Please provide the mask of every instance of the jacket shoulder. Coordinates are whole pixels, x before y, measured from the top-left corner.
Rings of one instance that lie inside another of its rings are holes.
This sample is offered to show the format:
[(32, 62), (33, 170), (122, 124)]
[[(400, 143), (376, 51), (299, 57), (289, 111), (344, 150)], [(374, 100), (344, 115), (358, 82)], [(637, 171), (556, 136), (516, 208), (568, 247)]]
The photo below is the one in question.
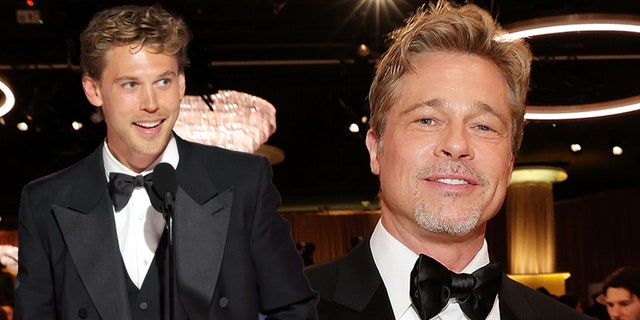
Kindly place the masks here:
[(338, 260), (333, 261), (315, 265), (305, 268), (305, 273), (313, 289), (317, 291), (323, 299), (332, 299), (335, 291), (338, 272)]
[(213, 159), (219, 159), (221, 158), (227, 160), (231, 159), (238, 162), (243, 163), (259, 162), (263, 157), (259, 155), (251, 153), (227, 149), (221, 147), (201, 144), (196, 142), (188, 141), (176, 136), (178, 143), (178, 147), (180, 151), (181, 157), (186, 153), (189, 154), (195, 154), (201, 157), (205, 157)]
[(503, 282), (500, 294), (501, 314), (506, 311), (505, 308), (513, 312), (519, 319), (548, 320), (569, 320), (594, 319), (571, 308), (542, 293), (517, 282), (509, 278), (505, 275), (502, 281)]
[(317, 306), (320, 319), (340, 320), (345, 319), (353, 320), (366, 319), (390, 320), (394, 318), (386, 289), (372, 261), (369, 261), (366, 251), (369, 246), (364, 246), (349, 253), (345, 256), (334, 261), (309, 267), (305, 269), (308, 278), (313, 288), (319, 292), (320, 300)]
[(79, 183), (84, 182), (88, 179), (96, 178), (100, 174), (106, 182), (106, 176), (104, 176), (104, 170), (101, 171), (95, 168), (102, 168), (101, 147), (98, 147), (95, 151), (88, 156), (65, 168), (28, 182), (23, 188), (22, 192), (36, 195), (37, 198), (48, 199), (53, 197), (68, 190), (71, 185), (75, 185)]

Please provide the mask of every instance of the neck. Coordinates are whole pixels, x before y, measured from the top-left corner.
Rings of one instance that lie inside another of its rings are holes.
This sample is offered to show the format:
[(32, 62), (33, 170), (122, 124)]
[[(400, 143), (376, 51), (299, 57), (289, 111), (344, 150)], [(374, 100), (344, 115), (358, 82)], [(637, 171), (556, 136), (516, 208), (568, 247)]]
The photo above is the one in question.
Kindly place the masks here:
[(126, 154), (118, 152), (108, 145), (107, 141), (107, 146), (113, 157), (117, 160), (123, 165), (135, 172), (140, 173), (151, 166), (158, 158), (160, 155), (139, 154), (129, 150)]
[(416, 254), (424, 254), (436, 260), (445, 266), (451, 271), (459, 273), (468, 265), (482, 247), (484, 239), (486, 224), (479, 226), (469, 233), (464, 235), (454, 235), (442, 233), (434, 233), (423, 229), (415, 221), (387, 213), (383, 211), (381, 218), (382, 223), (386, 230), (395, 238), (406, 246)]

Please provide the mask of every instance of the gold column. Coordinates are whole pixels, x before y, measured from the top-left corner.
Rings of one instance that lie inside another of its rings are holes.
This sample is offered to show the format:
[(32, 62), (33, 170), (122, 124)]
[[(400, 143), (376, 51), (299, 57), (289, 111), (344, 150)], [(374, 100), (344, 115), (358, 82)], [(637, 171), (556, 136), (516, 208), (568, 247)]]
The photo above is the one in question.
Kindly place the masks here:
[(563, 169), (552, 167), (536, 166), (534, 167), (522, 167), (514, 169), (506, 198), (507, 230), (508, 248), (510, 260), (510, 272), (514, 274), (532, 274), (551, 273), (555, 272), (555, 231), (553, 189), (553, 183), (566, 180), (567, 174)]

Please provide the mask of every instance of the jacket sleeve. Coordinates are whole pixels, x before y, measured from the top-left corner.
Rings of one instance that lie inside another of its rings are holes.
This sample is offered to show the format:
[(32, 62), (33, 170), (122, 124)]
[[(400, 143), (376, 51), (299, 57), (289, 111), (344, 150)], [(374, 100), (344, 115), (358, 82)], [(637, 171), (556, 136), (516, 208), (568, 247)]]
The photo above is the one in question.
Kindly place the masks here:
[(317, 312), (316, 305), (318, 301), (317, 295), (311, 288), (303, 270), (303, 262), (296, 248), (292, 238), (289, 223), (277, 212), (281, 202), (279, 194), (272, 182), (272, 172), (267, 160), (263, 159), (257, 191), (255, 213), (251, 229), (251, 249), (254, 260), (257, 276), (260, 312), (268, 317), (266, 319), (317, 319)]
[(39, 319), (56, 319), (55, 299), (50, 262), (42, 240), (38, 231), (36, 219), (32, 210), (28, 185), (22, 191), (19, 213), (19, 259), (19, 270), (16, 282), (14, 318), (18, 320)]

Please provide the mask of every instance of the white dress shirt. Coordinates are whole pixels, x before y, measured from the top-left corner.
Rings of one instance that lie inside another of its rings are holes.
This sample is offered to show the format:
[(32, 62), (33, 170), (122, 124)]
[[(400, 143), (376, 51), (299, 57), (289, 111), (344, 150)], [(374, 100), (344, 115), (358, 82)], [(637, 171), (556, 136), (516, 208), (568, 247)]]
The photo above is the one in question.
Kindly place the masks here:
[[(149, 197), (144, 187), (136, 187), (133, 191), (130, 199), (122, 210), (114, 213), (118, 242), (123, 261), (128, 274), (133, 283), (140, 288), (148, 271), (165, 226), (165, 220), (161, 213), (154, 209), (151, 205)], [(108, 181), (110, 172), (122, 173), (134, 176), (139, 175), (119, 162), (110, 152), (105, 139), (103, 150), (103, 160)], [(166, 162), (177, 168), (179, 157), (176, 142), (173, 136), (167, 147), (158, 160), (140, 174), (145, 175), (151, 173), (157, 163)]]
[[(395, 319), (402, 320), (420, 320), (420, 317), (412, 305), (410, 294), (410, 274), (419, 256), (412, 251), (390, 234), (379, 220), (372, 234), (370, 244), (373, 258), (386, 288), (393, 311)], [(467, 320), (455, 298), (452, 298), (444, 309), (432, 320)], [(490, 263), (486, 239), (483, 246), (469, 264), (460, 273), (471, 273)], [(497, 297), (487, 319), (492, 320), (500, 320), (498, 303), (499, 301)]]

